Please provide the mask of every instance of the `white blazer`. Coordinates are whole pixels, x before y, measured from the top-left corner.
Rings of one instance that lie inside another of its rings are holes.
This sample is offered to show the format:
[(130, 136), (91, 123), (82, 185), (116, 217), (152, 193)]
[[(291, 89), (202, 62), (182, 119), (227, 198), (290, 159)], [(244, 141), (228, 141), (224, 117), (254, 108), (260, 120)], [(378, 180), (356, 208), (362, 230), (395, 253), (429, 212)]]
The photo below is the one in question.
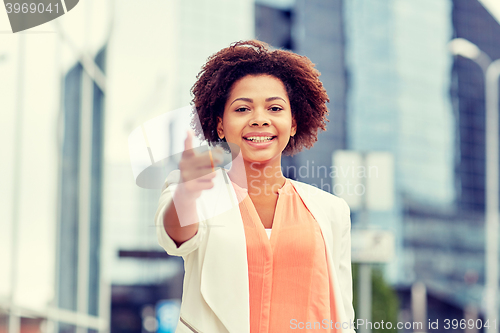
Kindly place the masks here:
[[(208, 191), (204, 191), (196, 203), (199, 220), (199, 228), (197, 234), (178, 247), (166, 232), (163, 226), (163, 218), (166, 207), (172, 202), (172, 196), (181, 173), (177, 170), (169, 175), (161, 195), (155, 218), (159, 243), (169, 255), (183, 256), (185, 271), (182, 300), (179, 320), (176, 333), (192, 332), (219, 333), (249, 333), (249, 286), (244, 227), (235, 193), (224, 170), (219, 169), (214, 179), (216, 186)], [(333, 283), (338, 320), (343, 332), (353, 333), (354, 310), (352, 304), (351, 248), (350, 227), (350, 209), (344, 200), (310, 185), (292, 180), (293, 185), (309, 210), (317, 221), (321, 229), (326, 246), (329, 275)], [(231, 200), (225, 200), (228, 194)]]

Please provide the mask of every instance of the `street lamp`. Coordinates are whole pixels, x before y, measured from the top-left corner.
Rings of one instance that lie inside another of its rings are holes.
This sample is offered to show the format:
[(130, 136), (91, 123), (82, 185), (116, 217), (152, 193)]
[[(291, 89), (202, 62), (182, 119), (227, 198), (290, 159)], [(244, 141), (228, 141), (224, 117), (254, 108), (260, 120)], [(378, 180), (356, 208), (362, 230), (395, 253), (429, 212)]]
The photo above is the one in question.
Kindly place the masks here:
[(449, 48), (452, 54), (459, 55), (472, 60), (480, 66), (483, 72), (485, 79), (486, 128), (486, 200), (485, 233), (486, 242), (485, 247), (485, 268), (486, 274), (484, 294), (486, 309), (486, 319), (489, 319), (490, 326), (488, 330), (490, 332), (498, 333), (497, 321), (498, 311), (498, 244), (499, 218), (499, 112), (498, 79), (500, 75), (500, 58), (492, 62), (489, 56), (482, 51), (474, 44), (467, 40), (460, 38), (455, 38), (449, 44)]

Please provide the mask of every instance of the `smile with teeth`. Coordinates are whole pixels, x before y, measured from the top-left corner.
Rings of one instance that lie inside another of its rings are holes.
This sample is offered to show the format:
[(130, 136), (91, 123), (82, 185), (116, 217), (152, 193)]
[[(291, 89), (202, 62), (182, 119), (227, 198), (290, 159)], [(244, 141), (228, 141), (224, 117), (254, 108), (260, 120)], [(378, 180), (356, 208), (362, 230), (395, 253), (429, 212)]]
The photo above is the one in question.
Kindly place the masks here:
[(267, 137), (259, 136), (253, 136), (251, 137), (247, 137), (245, 138), (246, 140), (259, 143), (260, 142), (266, 142), (271, 140), (275, 138), (275, 136), (265, 136)]

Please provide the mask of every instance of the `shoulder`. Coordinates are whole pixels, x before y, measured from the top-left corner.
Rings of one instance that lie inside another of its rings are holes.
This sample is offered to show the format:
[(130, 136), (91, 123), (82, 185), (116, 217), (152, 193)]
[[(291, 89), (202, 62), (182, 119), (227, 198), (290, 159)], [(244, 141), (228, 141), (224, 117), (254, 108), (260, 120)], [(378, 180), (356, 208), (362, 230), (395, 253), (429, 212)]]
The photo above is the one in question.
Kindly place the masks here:
[(289, 179), (297, 190), (300, 196), (317, 203), (321, 205), (327, 204), (329, 208), (340, 208), (348, 213), (350, 212), (347, 204), (345, 200), (335, 195), (325, 191), (315, 186), (298, 181), (293, 180)]

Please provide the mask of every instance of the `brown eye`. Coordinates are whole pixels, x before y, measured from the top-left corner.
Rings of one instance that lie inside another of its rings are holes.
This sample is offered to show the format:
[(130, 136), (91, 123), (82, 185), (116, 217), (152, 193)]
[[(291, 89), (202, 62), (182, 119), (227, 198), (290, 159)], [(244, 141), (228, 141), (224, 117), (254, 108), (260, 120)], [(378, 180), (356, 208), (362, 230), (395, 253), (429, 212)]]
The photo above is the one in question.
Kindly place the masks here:
[(235, 110), (237, 112), (244, 112), (248, 110), (248, 108), (244, 107), (242, 107)]
[(270, 108), (272, 111), (279, 111), (283, 110), (283, 108), (276, 106), (274, 106)]

